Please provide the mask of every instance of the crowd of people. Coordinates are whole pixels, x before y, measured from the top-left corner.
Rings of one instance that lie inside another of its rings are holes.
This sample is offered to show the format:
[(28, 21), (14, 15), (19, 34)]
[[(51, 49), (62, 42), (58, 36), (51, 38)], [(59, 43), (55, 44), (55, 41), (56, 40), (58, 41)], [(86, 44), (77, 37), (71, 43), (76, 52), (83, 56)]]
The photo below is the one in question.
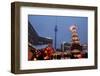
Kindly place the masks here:
[(54, 52), (55, 52), (54, 49), (51, 44), (48, 44), (48, 46), (42, 49), (38, 49), (29, 47), (30, 48), (28, 53), (29, 55), (28, 56), (28, 60), (51, 60)]
[(74, 59), (87, 58), (87, 53), (80, 53), (82, 52), (76, 53), (69, 53), (69, 54), (61, 52), (60, 54), (55, 53), (58, 51), (55, 51), (55, 50), (50, 43), (49, 45), (48, 43), (48, 46), (42, 49), (37, 49), (29, 46), (28, 55), (28, 60), (47, 60), (60, 59)]

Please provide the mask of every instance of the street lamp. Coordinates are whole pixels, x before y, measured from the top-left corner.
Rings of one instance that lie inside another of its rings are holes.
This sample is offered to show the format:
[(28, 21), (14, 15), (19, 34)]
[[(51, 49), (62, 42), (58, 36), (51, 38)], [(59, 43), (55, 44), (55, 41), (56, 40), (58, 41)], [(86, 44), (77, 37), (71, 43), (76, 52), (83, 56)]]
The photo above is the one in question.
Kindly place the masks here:
[(64, 51), (64, 44), (67, 42), (63, 41), (62, 48), (63, 46), (63, 53)]

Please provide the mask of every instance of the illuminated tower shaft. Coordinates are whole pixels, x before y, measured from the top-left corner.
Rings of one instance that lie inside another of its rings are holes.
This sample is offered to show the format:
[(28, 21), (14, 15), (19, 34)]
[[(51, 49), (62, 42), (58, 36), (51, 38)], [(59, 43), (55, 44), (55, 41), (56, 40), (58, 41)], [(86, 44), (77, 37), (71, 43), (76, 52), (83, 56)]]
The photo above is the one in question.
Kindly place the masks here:
[(71, 48), (72, 51), (75, 50), (81, 51), (82, 49), (82, 47), (80, 45), (80, 41), (78, 36), (77, 29), (78, 29), (76, 25), (72, 25), (70, 28), (70, 30), (72, 33)]

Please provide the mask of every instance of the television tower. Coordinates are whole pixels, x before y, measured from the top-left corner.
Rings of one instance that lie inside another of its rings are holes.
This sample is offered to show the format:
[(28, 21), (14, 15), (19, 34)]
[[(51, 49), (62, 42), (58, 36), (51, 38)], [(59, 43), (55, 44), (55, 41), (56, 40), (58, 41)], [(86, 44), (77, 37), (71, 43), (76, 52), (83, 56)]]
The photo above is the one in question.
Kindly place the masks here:
[(57, 38), (57, 34), (58, 28), (56, 24), (54, 31), (55, 31), (55, 48), (56, 50)]

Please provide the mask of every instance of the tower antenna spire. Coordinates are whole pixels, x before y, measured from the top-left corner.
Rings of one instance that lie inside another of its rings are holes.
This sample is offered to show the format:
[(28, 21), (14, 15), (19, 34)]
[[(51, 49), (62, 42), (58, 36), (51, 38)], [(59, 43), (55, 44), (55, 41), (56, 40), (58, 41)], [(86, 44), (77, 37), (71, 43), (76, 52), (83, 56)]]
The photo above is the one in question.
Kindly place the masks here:
[(57, 40), (57, 33), (58, 29), (57, 24), (57, 15), (56, 18), (56, 24), (54, 29), (55, 35), (55, 48), (56, 50)]

